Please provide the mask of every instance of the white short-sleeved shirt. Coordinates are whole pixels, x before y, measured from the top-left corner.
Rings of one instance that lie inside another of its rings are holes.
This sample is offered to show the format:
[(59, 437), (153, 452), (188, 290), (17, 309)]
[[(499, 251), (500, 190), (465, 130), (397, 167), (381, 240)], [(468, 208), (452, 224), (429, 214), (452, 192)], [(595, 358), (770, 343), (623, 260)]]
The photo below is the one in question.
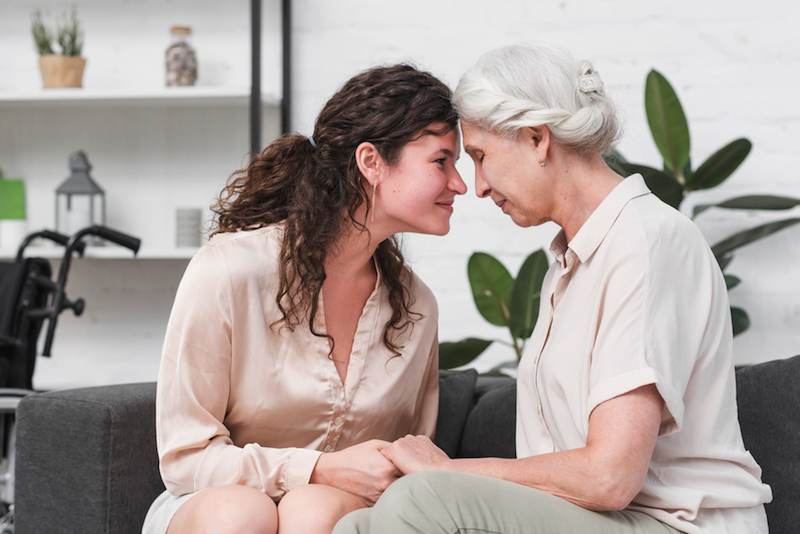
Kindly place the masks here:
[(648, 189), (638, 174), (620, 182), (588, 219), (568, 245), (562, 230), (550, 246), (556, 259), (544, 279), (539, 318), (518, 369), (517, 454), (521, 457), (585, 447), (590, 413), (598, 404), (648, 384), (655, 384), (665, 404), (661, 428), (644, 486), (628, 509), (642, 511), (682, 531), (693, 534), (767, 534), (767, 524), (763, 504), (771, 500), (771, 489), (760, 481), (761, 470), (743, 445), (737, 414), (730, 314), (725, 283), (718, 265), (700, 232), (689, 219), (660, 201)]

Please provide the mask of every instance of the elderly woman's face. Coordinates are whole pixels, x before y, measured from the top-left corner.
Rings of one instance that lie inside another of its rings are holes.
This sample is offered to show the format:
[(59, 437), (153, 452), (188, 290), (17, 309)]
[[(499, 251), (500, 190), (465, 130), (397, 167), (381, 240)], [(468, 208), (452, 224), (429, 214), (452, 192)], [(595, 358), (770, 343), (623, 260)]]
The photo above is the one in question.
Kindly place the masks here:
[(522, 134), (515, 139), (506, 139), (469, 122), (463, 121), (461, 125), (465, 150), (474, 162), (476, 194), (481, 198), (489, 197), (519, 226), (525, 227), (537, 225), (550, 220), (549, 191), (536, 171), (540, 167), (535, 152)]

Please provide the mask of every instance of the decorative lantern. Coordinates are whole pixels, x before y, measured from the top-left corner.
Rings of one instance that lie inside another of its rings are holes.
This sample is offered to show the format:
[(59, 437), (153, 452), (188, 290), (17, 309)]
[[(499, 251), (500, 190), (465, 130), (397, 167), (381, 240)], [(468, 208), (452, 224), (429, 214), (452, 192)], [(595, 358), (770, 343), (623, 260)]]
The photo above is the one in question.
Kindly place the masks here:
[(91, 177), (89, 173), (91, 168), (86, 155), (83, 151), (77, 151), (70, 156), (69, 164), (71, 175), (56, 189), (56, 225), (59, 232), (70, 236), (82, 229), (95, 224), (105, 225), (105, 199), (104, 192)]

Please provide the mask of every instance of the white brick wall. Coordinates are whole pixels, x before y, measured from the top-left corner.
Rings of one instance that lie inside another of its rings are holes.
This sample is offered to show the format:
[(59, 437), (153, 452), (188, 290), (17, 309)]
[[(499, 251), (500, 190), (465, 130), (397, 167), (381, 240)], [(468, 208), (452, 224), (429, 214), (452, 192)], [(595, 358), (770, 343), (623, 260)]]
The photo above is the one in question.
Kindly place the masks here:
[[(399, 3), (368, 0), (294, 0), (293, 129), (309, 134), (316, 115), (329, 96), (351, 75), (372, 65), (411, 60), (438, 75), (452, 86), (483, 51), (505, 44), (534, 39), (554, 40), (568, 45), (575, 55), (594, 60), (625, 120), (626, 134), (619, 148), (631, 160), (658, 166), (660, 159), (647, 130), (643, 107), (644, 79), (650, 68), (659, 69), (676, 87), (689, 119), (695, 166), (726, 142), (746, 135), (754, 144), (753, 152), (737, 173), (721, 188), (692, 197), (684, 206), (751, 193), (772, 193), (800, 197), (800, 98), (800, 51), (794, 38), (800, 18), (795, 2), (768, 0), (755, 4), (741, 0), (675, 0), (667, 3), (636, 0), (494, 0), (408, 0)], [(122, 262), (114, 264), (95, 261), (75, 264), (72, 295), (85, 295), (91, 304), (84, 319), (61, 318), (56, 346), (61, 351), (52, 361), (40, 361), (37, 374), (41, 387), (154, 379), (166, 315), (181, 268), (180, 262)], [(474, 250), (487, 251), (499, 256), (514, 273), (529, 252), (547, 245), (555, 232), (554, 225), (519, 230), (489, 202), (477, 200), (472, 191), (457, 201), (451, 233), (447, 237), (407, 236), (408, 254), (415, 268), (440, 299), (440, 339), (455, 340), (466, 336), (503, 337), (503, 331), (486, 325), (474, 309), (466, 277), (466, 260)], [(153, 21), (167, 12), (176, 23), (183, 13), (190, 13), (199, 55), (210, 60), (211, 83), (232, 76), (238, 84), (247, 62), (240, 42), (250, 29), (230, 30), (231, 20), (240, 20), (247, 3), (239, 0), (221, 17), (216, 3), (206, 0), (153, 0), (121, 1), (77, 0), (78, 12), (86, 15), (87, 51), (94, 49), (87, 72), (96, 85), (119, 83), (96, 72), (99, 64), (110, 55), (142, 62), (142, 54), (159, 55), (167, 32)], [(728, 271), (742, 277), (742, 285), (731, 292), (731, 300), (751, 313), (752, 329), (734, 341), (736, 363), (748, 363), (800, 354), (800, 262), (799, 225), (739, 251)], [(5, 0), (0, 6), (0, 88), (18, 88), (38, 83), (29, 42), (29, 12), (40, 5), (32, 0)], [(704, 215), (697, 223), (712, 242), (766, 219), (756, 214), (716, 212)], [(478, 364), (482, 369), (512, 354), (500, 345)], [(25, 165), (8, 167), (15, 157), (0, 150), (0, 169), (25, 175)], [(469, 185), (472, 177), (471, 162), (464, 156), (458, 166)], [(110, 269), (125, 273), (123, 287), (106, 278)], [(73, 2), (47, 2), (54, 14)], [(212, 34), (203, 50), (201, 28)], [(131, 55), (129, 40), (134, 40), (141, 53)], [(116, 303), (124, 301), (129, 308), (121, 311)], [(54, 172), (54, 180), (65, 172), (59, 167)], [(269, 86), (277, 80), (266, 71)]]

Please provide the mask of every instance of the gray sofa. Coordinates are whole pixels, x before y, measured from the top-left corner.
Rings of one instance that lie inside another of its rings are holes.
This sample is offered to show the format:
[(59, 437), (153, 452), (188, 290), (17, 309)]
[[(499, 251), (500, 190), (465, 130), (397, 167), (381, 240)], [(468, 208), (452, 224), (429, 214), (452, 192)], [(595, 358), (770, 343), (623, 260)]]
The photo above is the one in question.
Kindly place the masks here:
[[(149, 503), (164, 489), (158, 473), (154, 434), (154, 382), (39, 393), (24, 398), (17, 409), (16, 511), (16, 534), (138, 534)], [(800, 530), (800, 407), (800, 356), (758, 365), (737, 371), (739, 416), (746, 445), (763, 467), (763, 480), (772, 485), (776, 499), (766, 507), (772, 534), (790, 534)], [(472, 370), (440, 373), (441, 396), (437, 443), (453, 457), (513, 457), (516, 386), (512, 379), (480, 377)]]

